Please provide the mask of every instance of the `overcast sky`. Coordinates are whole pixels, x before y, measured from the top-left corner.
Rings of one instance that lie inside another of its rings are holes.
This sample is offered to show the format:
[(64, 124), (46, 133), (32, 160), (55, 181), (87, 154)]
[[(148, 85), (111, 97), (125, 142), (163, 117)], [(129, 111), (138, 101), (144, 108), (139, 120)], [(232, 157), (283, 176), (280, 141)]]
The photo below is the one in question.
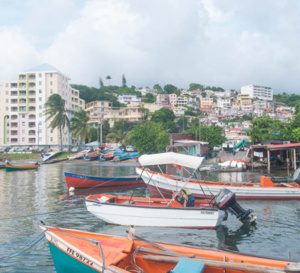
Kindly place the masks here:
[(148, 86), (172, 84), (180, 88), (188, 88), (191, 82), (237, 90), (244, 85), (254, 84), (272, 87), (275, 93), (299, 93), (300, 57), (300, 0), (140, 0), (0, 0), (0, 82), (15, 80), (17, 73), (47, 62), (72, 79), (70, 83), (99, 87), (99, 76), (107, 84), (106, 75), (112, 76), (111, 85), (121, 85), (123, 73), (129, 86), (144, 87)]

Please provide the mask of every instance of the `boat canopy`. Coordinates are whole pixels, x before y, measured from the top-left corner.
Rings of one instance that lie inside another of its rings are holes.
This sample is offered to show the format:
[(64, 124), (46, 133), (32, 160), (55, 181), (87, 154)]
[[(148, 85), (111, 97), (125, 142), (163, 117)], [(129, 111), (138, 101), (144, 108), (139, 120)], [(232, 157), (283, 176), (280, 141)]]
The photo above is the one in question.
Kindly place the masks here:
[(204, 159), (204, 157), (200, 157), (182, 154), (171, 152), (166, 152), (168, 153), (163, 153), (148, 155), (143, 155), (139, 158), (139, 162), (142, 166), (163, 165), (174, 164), (194, 169), (198, 169), (202, 163)]

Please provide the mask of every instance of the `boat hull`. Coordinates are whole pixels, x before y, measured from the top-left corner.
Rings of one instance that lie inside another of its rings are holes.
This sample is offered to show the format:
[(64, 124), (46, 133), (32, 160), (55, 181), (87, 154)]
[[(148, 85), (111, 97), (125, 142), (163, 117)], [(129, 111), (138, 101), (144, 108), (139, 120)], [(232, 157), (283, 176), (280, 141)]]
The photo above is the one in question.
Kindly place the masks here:
[(139, 168), (137, 168), (137, 173), (141, 175), (151, 194), (156, 197), (161, 197), (161, 194), (166, 197), (171, 197), (174, 192), (179, 191), (183, 186), (187, 189), (192, 193), (194, 197), (199, 198), (211, 198), (217, 195), (220, 190), (226, 187), (227, 188), (236, 194), (236, 199), (241, 200), (300, 200), (300, 188), (266, 187), (230, 186), (230, 184), (226, 185), (215, 186), (211, 184), (199, 181), (198, 183), (189, 183), (185, 185), (185, 182), (178, 180), (174, 180), (170, 178), (164, 177), (158, 173), (151, 173), (145, 170), (143, 171)]
[[(40, 227), (43, 229), (50, 248), (56, 270), (58, 273), (65, 272), (73, 272), (77, 273), (86, 272), (102, 272), (102, 257), (99, 246), (94, 243), (98, 242), (100, 243), (105, 263), (104, 267), (106, 273), (118, 272), (131, 273), (127, 269), (135, 265), (139, 266), (146, 273), (158, 273), (167, 272), (173, 269), (180, 258), (191, 259), (198, 262), (200, 258), (205, 265), (204, 273), (217, 273), (227, 271), (239, 273), (246, 272), (289, 272), (288, 268), (289, 264), (295, 268), (299, 267), (299, 263), (294, 263), (290, 261), (277, 260), (237, 253), (218, 250), (201, 248), (184, 245), (169, 244), (154, 242), (140, 238), (140, 240), (118, 237), (67, 229), (61, 229), (50, 227)], [(152, 257), (160, 259), (152, 261)], [(252, 267), (254, 267), (261, 270), (256, 270)], [(154, 252), (155, 255), (150, 257)], [(175, 259), (176, 255), (179, 259)]]
[(65, 176), (66, 182), (68, 188), (74, 187), (75, 188), (82, 188), (101, 187), (105, 187), (131, 185), (141, 186), (145, 186), (143, 179), (138, 176), (126, 177), (100, 177), (92, 176), (81, 174), (72, 173), (64, 172)]
[(39, 165), (29, 165), (17, 166), (9, 165), (5, 165), (5, 168), (7, 172), (15, 171), (30, 170), (35, 170), (39, 168)]
[(125, 225), (160, 227), (170, 227), (193, 228), (199, 228), (214, 229), (220, 225), (225, 216), (225, 212), (221, 210), (211, 208), (203, 209), (199, 208), (175, 207), (160, 207), (144, 206), (108, 203), (103, 203), (91, 200), (92, 201), (86, 200), (87, 210), (97, 217), (110, 224)]

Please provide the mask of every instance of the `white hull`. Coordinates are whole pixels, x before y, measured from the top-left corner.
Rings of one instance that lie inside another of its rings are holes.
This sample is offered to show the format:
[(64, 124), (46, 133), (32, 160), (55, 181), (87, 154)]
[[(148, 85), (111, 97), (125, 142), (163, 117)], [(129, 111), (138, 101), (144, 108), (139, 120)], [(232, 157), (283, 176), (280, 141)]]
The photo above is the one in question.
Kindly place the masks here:
[(83, 158), (86, 153), (91, 152), (89, 150), (85, 150), (85, 151), (80, 152), (76, 154), (69, 156), (68, 157), (69, 160), (73, 160), (81, 158)]
[(103, 203), (91, 201), (86, 201), (87, 210), (97, 217), (110, 224), (142, 226), (165, 227), (203, 228), (214, 228), (220, 225), (225, 215), (224, 211), (213, 209), (188, 208), (160, 207), (139, 206), (109, 203)]
[(58, 153), (59, 153), (57, 150), (56, 152), (52, 152), (42, 153), (41, 156), (42, 160), (45, 161), (49, 160), (51, 158)]
[[(211, 197), (216, 195), (222, 189), (226, 187), (236, 194), (236, 199), (256, 199), (263, 200), (261, 199), (270, 200), (289, 200), (300, 199), (300, 188), (286, 187), (246, 187), (238, 186), (238, 187), (227, 185), (229, 186), (215, 186), (210, 184), (202, 183), (193, 183), (189, 183), (185, 185), (185, 182), (180, 181), (169, 178), (164, 177), (158, 174), (149, 173), (145, 170), (143, 171), (137, 167), (136, 172), (141, 176), (144, 181), (149, 187), (152, 194), (157, 187), (165, 196), (169, 195), (173, 192), (179, 191), (183, 186), (187, 189), (196, 197)], [(156, 193), (155, 196), (159, 196)]]

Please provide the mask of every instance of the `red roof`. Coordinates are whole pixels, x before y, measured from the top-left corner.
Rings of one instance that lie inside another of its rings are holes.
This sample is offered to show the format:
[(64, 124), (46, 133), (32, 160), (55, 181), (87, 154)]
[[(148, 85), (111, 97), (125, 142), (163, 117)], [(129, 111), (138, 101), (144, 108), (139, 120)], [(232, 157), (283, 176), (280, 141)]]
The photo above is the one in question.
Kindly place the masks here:
[(278, 148), (280, 149), (287, 148), (293, 148), (300, 147), (300, 143), (290, 143), (292, 144), (287, 144), (271, 145), (266, 145), (266, 148), (269, 149), (274, 149), (274, 150)]

